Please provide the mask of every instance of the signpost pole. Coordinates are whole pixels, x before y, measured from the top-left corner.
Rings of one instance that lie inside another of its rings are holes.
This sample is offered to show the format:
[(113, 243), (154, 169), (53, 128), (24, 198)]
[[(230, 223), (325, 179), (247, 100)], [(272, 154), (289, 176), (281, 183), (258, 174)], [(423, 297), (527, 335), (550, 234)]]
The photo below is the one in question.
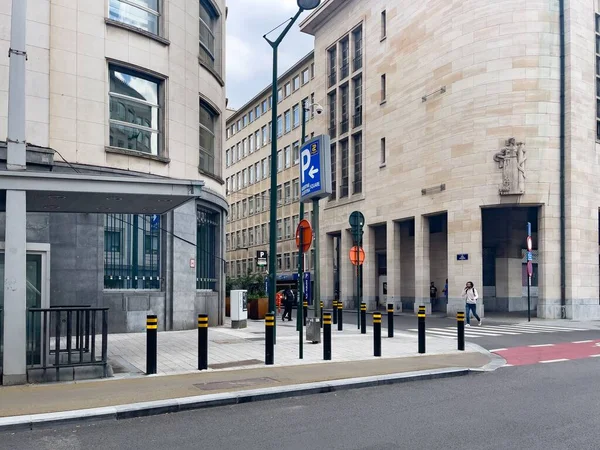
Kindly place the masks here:
[(527, 294), (528, 316), (528, 322), (532, 321), (531, 320), (531, 301), (530, 292), (532, 273), (532, 245), (531, 228), (531, 224), (529, 221), (527, 224), (527, 265), (528, 277)]
[[(297, 255), (299, 255), (298, 262), (298, 289), (297, 287), (298, 297), (297, 301), (299, 312), (300, 306), (304, 299), (303, 284), (304, 286), (304, 255), (300, 249)], [(304, 145), (306, 132), (306, 100), (302, 100), (301, 135), (301, 147)], [(299, 221), (304, 220), (305, 208), (304, 203), (300, 199), (299, 212)], [(302, 327), (302, 321), (297, 313), (297, 331), (301, 333)], [(300, 341), (302, 342), (302, 337), (300, 337)]]
[(299, 236), (298, 256), (299, 254), (299, 286), (298, 290), (297, 311), (297, 327), (299, 335), (299, 359), (303, 359), (303, 309), (302, 305), (303, 297), (302, 293), (303, 291), (303, 281), (302, 277), (303, 271), (303, 261), (304, 257), (303, 246), (303, 233), (301, 227), (300, 231)]
[[(360, 329), (360, 305), (361, 301), (360, 294), (360, 266), (358, 263), (356, 266), (356, 284), (357, 318), (357, 328)], [(360, 244), (359, 239), (356, 239), (356, 245), (355, 243), (356, 253), (356, 261), (359, 261), (360, 249)]]
[(313, 207), (313, 219), (314, 241), (315, 258), (314, 271), (314, 293), (313, 298), (314, 302), (314, 318), (320, 317), (320, 254), (319, 231), (319, 199), (317, 198), (312, 201)]

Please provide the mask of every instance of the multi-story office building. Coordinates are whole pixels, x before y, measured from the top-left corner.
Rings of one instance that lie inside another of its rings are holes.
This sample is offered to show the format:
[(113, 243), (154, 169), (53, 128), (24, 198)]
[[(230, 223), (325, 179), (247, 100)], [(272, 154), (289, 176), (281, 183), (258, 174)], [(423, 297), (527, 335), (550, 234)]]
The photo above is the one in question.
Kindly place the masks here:
[[(12, 52), (9, 59), (12, 2), (3, 0), (0, 15), (0, 138), (0, 181), (2, 214), (0, 230), (0, 279), (11, 280), (0, 289), (0, 310), (4, 309), (4, 372), (4, 382), (21, 382), (24, 371), (25, 307), (84, 306), (109, 307), (109, 331), (143, 331), (147, 314), (157, 314), (160, 329), (195, 328), (197, 313), (209, 312), (212, 324), (222, 323), (224, 312), (224, 236), (227, 205), (223, 178), (226, 109), (224, 74), (226, 5), (224, 0), (173, 1), (163, 0), (27, 1), (27, 30), (26, 93), (25, 136), (11, 128), (8, 100), (19, 103), (18, 89), (9, 97), (9, 65), (21, 54)], [(28, 146), (16, 152), (10, 146), (25, 139)]]
[[(271, 101), (277, 101), (279, 114), (277, 121), (277, 178), (278, 182), (277, 197), (277, 263), (278, 285), (293, 285), (297, 277), (297, 249), (295, 243), (295, 231), (299, 222), (299, 154), (301, 139), (302, 102), (315, 103), (313, 80), (315, 76), (312, 52), (297, 63), (279, 78), (278, 98), (273, 100), (271, 94), (272, 86), (266, 87), (227, 119), (225, 153), (225, 177), (228, 202), (231, 210), (226, 227), (227, 276), (235, 277), (252, 272), (263, 272), (269, 268), (256, 266), (257, 251), (269, 251), (271, 141)], [(313, 134), (314, 109), (305, 112), (307, 138)], [(306, 204), (305, 217), (310, 220), (312, 207)], [(307, 257), (307, 273), (312, 269), (312, 258)]]
[[(315, 97), (327, 99), (326, 116), (319, 120), (321, 128), (331, 130), (334, 192), (329, 201), (322, 201), (321, 248), (322, 285), (323, 300), (334, 299), (336, 285), (341, 286), (340, 297), (347, 304), (354, 303), (354, 272), (347, 257), (352, 241), (347, 218), (354, 209), (365, 215), (363, 286), (364, 299), (371, 307), (386, 302), (411, 310), (422, 304), (431, 312), (430, 283), (434, 282), (440, 294), (432, 308), (452, 314), (464, 308), (463, 289), (468, 280), (477, 286), (486, 311), (522, 311), (527, 308), (527, 222), (531, 224), (533, 247), (532, 305), (541, 318), (600, 319), (598, 236), (600, 131), (598, 124), (600, 7), (596, 1), (553, 2), (498, 0), (472, 0), (459, 2), (326, 0), (300, 24), (302, 31), (315, 36)], [(447, 278), (449, 289), (447, 301), (441, 293)]]

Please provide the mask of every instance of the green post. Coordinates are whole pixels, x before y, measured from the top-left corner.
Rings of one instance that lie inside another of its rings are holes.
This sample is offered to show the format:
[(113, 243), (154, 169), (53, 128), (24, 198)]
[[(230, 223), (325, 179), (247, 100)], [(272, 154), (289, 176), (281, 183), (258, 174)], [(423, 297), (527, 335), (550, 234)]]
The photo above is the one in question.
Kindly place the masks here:
[[(277, 39), (274, 41), (269, 40), (264, 34), (263, 38), (271, 45), (273, 52), (272, 87), (272, 103), (271, 107), (272, 111), (271, 147), (270, 198), (270, 224), (269, 231), (270, 235), (269, 256), (269, 297), (268, 308), (270, 313), (275, 313), (276, 279), (277, 227), (277, 129), (277, 110), (278, 100), (277, 96), (278, 86), (278, 48), (283, 39), (304, 10), (300, 7), (298, 11), (291, 19)], [(276, 343), (276, 326), (274, 326), (274, 343)]]

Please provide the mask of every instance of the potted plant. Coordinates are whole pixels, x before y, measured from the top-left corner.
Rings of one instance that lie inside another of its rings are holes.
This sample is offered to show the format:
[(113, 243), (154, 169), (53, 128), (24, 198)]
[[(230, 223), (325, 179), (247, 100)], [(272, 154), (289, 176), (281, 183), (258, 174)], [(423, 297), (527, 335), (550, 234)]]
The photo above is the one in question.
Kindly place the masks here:
[(268, 309), (268, 299), (265, 292), (264, 281), (262, 275), (249, 273), (245, 276), (241, 277), (237, 279), (235, 285), (239, 286), (238, 289), (243, 289), (247, 290), (248, 310), (248, 315), (249, 319), (258, 320), (264, 319)]

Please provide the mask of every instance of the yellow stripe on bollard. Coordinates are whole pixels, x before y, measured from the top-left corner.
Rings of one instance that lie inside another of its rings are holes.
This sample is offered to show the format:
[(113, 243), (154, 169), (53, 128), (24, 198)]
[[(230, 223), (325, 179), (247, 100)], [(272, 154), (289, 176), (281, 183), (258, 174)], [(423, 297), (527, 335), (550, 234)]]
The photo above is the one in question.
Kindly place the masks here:
[(381, 314), (379, 313), (374, 313), (373, 316), (373, 323), (381, 323)]
[(147, 325), (147, 329), (157, 329), (157, 325)]

